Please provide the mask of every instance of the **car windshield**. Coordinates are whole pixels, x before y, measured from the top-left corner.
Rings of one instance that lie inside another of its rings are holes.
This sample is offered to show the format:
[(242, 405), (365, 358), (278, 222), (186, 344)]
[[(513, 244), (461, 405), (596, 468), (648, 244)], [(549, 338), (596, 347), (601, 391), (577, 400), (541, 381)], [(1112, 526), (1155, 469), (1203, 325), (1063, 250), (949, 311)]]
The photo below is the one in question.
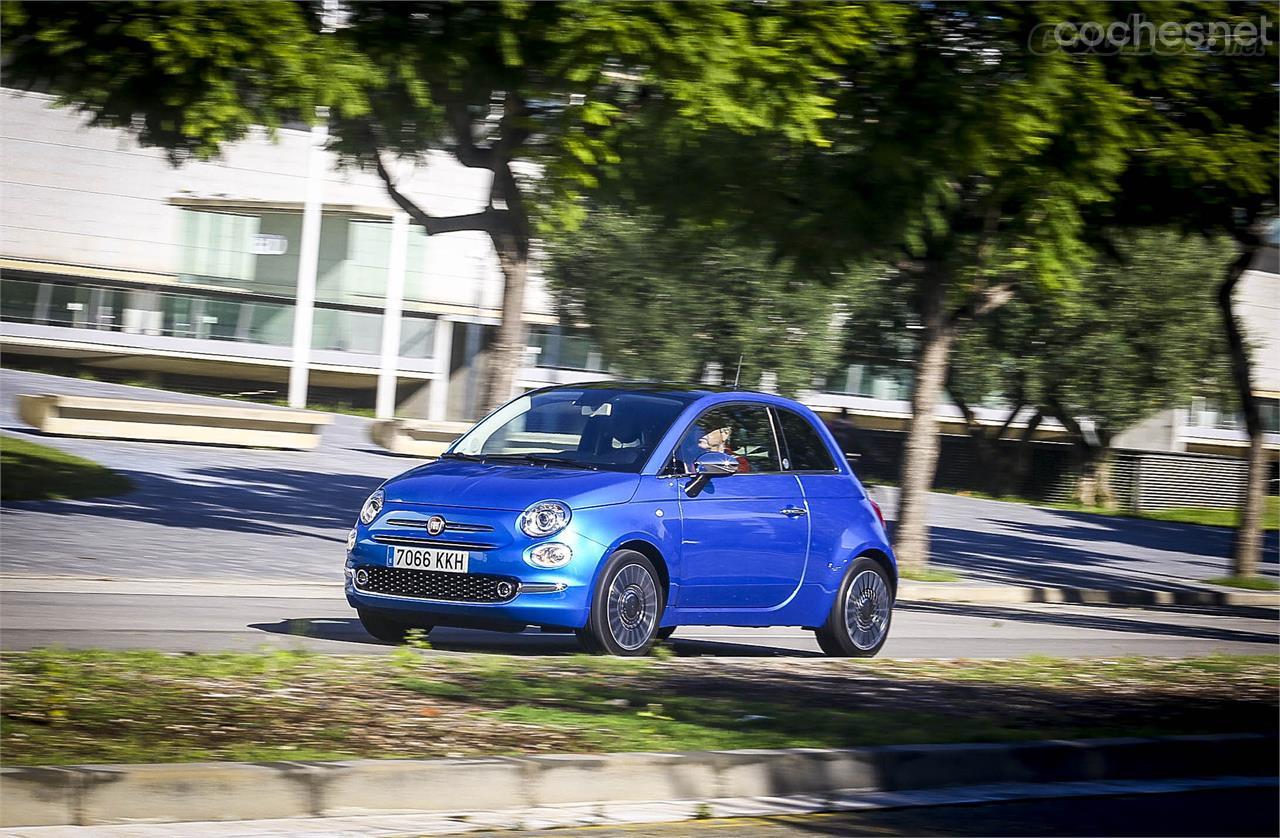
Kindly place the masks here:
[(592, 469), (638, 472), (688, 402), (681, 394), (583, 387), (564, 388), (532, 393), (515, 399), (476, 425), (445, 454), (445, 458), (482, 459), (488, 462), (528, 463)]

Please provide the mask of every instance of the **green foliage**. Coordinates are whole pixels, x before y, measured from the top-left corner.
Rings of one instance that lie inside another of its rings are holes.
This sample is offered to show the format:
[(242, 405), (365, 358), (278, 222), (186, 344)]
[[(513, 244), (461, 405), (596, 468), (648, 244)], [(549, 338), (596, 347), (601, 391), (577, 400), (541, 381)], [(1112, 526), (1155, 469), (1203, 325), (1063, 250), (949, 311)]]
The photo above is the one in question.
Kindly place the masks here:
[(321, 38), (302, 3), (237, 1), (213, 4), (170, 0), (161, 2), (28, 3), (5, 1), (0, 27), (6, 50), (5, 85), (51, 90), (59, 96), (59, 104), (89, 113), (92, 123), (135, 130), (142, 145), (163, 147), (175, 163), (187, 158), (209, 159), (227, 143), (243, 138), (255, 124), (273, 129), (293, 120), (311, 121), (316, 106), (341, 104), (348, 113), (364, 110), (362, 90), (378, 81), (379, 73), (366, 58), (343, 47), (341, 41)]
[(1037, 406), (1049, 414), (1055, 401), (1075, 417), (1091, 417), (1103, 441), (1161, 409), (1185, 403), (1192, 395), (1221, 392), (1226, 380), (1225, 356), (1211, 279), (1234, 257), (1230, 241), (1189, 238), (1168, 230), (1116, 236), (1115, 260), (1099, 259), (1079, 275), (1077, 294), (1057, 295), (1030, 290), (970, 329), (959, 339), (951, 371), (951, 389), (971, 404), (988, 400)]
[(214, 157), (225, 143), (245, 137), (251, 126), (313, 120), (316, 105), (331, 108), (333, 144), (350, 163), (370, 164), (379, 150), (414, 159), (430, 149), (454, 149), (468, 166), (527, 160), (540, 164), (542, 172), (522, 185), (538, 198), (530, 208), (549, 227), (572, 225), (582, 215), (574, 200), (621, 160), (620, 128), (642, 118), (651, 126), (677, 124), (694, 133), (715, 126), (739, 135), (768, 129), (798, 144), (823, 142), (822, 126), (833, 115), (830, 89), (843, 63), (869, 45), (879, 22), (896, 12), (850, 5), (619, 2), (365, 2), (345, 4), (343, 18), (327, 31), (321, 4), (285, 2), (118, 2), (67, 4), (6, 1), (0, 29), (6, 48), (5, 84), (52, 90), (67, 104), (87, 111), (97, 123), (136, 130), (142, 144), (163, 147), (174, 160)]
[(789, 260), (776, 260), (767, 246), (738, 244), (718, 230), (687, 223), (667, 226), (651, 214), (629, 214), (601, 207), (590, 214), (579, 231), (549, 240), (547, 276), (569, 322), (584, 322), (610, 365), (629, 377), (698, 382), (709, 364), (718, 364), (726, 384), (731, 383), (742, 358), (740, 382), (745, 388), (758, 388), (764, 371), (776, 373), (779, 390), (790, 393), (811, 386), (815, 373), (825, 372), (838, 353), (833, 324), (836, 312), (832, 293), (826, 287), (799, 274)]
[(1280, 591), (1280, 584), (1270, 578), (1258, 576), (1229, 576), (1204, 580), (1212, 584), (1257, 591)]

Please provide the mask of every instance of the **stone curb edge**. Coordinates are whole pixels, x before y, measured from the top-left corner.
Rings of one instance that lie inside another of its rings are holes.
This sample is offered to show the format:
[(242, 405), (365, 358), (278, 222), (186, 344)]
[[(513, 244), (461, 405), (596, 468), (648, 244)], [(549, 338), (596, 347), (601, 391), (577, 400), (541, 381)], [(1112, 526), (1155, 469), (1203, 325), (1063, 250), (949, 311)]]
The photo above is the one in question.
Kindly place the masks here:
[(325, 762), (150, 764), (0, 768), (0, 827), (225, 821), (467, 811), (490, 812), (589, 802), (701, 801), (725, 798), (830, 795), (851, 791), (897, 791), (998, 783), (1047, 783), (1221, 776), (1275, 776), (1280, 738), (1267, 734), (1221, 735), (986, 744), (884, 746), (871, 748), (756, 750)]
[[(1008, 604), (1037, 603), (1067, 603), (1113, 605), (1199, 606), (1256, 606), (1280, 608), (1280, 592), (1238, 591), (1205, 588), (1162, 590), (1142, 588), (1096, 589), (1074, 587), (1005, 585), (964, 582), (921, 582), (902, 580), (897, 597), (903, 601), (927, 601)], [(341, 583), (308, 580), (164, 579), (134, 579), (15, 575), (0, 575), (0, 591), (31, 593), (112, 593), (167, 596), (179, 595), (194, 596), (297, 599), (318, 599), (341, 598)]]

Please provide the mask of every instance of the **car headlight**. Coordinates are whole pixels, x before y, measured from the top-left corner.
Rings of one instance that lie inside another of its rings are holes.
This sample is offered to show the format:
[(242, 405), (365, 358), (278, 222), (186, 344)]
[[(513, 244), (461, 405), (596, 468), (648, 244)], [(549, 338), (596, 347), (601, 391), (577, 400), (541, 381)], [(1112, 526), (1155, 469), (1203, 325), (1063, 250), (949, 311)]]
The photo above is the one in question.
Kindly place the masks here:
[(552, 569), (561, 567), (567, 564), (572, 558), (572, 549), (567, 545), (556, 542), (537, 544), (527, 552), (525, 558), (526, 562), (538, 568)]
[(555, 534), (566, 527), (569, 522), (571, 515), (570, 509), (564, 504), (556, 501), (542, 501), (532, 505), (522, 512), (518, 520), (519, 527), (526, 535), (536, 538), (544, 537)]
[(346, 549), (348, 553), (354, 549), (357, 539), (357, 533), (354, 527), (348, 533), (346, 544)]
[(370, 524), (375, 519), (382, 509), (384, 501), (384, 493), (382, 489), (378, 489), (367, 499), (360, 512), (359, 518), (362, 523), (366, 525)]

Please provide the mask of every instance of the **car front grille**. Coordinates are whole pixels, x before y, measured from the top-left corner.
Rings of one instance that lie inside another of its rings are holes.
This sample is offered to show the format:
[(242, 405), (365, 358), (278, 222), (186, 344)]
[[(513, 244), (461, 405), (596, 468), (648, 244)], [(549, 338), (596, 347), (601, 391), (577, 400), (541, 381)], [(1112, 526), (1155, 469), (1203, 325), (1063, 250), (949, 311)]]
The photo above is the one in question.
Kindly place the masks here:
[[(355, 588), (363, 592), (428, 600), (485, 603), (501, 603), (513, 599), (519, 591), (520, 583), (515, 577), (489, 574), (454, 573), (366, 565), (356, 568)], [(363, 583), (361, 571), (367, 572), (367, 578)]]

